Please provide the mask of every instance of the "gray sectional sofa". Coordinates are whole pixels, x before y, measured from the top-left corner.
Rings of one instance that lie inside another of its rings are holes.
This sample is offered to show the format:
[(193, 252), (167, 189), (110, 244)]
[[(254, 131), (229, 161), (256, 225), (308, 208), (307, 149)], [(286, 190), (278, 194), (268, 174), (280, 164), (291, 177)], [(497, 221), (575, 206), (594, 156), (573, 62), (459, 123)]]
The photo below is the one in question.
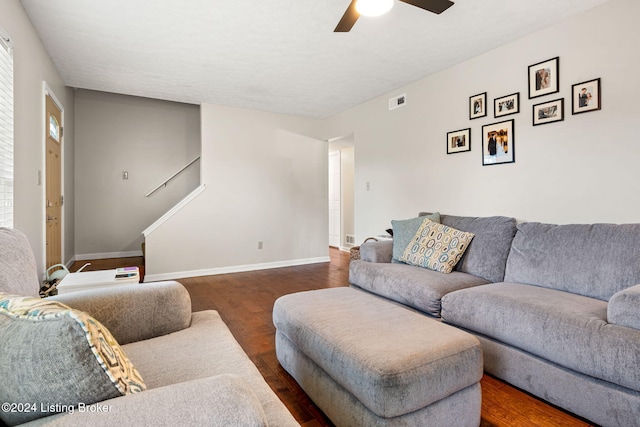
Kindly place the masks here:
[(557, 225), (528, 222), (518, 224), (514, 218), (498, 217), (477, 218), (441, 215), (442, 223), (463, 231), (472, 232), (476, 235), (453, 273), (445, 274), (393, 261), (393, 241), (367, 242), (361, 246), (361, 260), (351, 262), (349, 278), (351, 285), (400, 303), (474, 334), (482, 343), (485, 371), (569, 411), (604, 426), (640, 426), (640, 224)]

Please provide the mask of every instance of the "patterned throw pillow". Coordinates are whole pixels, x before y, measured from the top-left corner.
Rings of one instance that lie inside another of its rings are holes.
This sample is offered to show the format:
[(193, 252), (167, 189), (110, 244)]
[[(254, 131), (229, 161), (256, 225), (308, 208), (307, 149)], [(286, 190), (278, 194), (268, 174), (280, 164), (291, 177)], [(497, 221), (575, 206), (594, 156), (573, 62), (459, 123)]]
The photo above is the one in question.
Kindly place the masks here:
[(405, 263), (418, 266), (445, 273), (450, 273), (463, 255), (474, 236), (473, 233), (464, 232), (451, 227), (428, 220), (425, 221), (418, 230), (409, 244), (406, 248), (400, 260)]
[(399, 262), (407, 245), (411, 242), (416, 232), (426, 219), (429, 219), (438, 223), (440, 222), (440, 216), (439, 212), (436, 212), (413, 218), (402, 220), (392, 220), (391, 222), (393, 230), (393, 253), (392, 258), (395, 262)]
[(2, 383), (0, 390), (0, 402), (12, 404), (34, 403), (27, 411), (0, 411), (0, 419), (9, 425), (19, 424), (73, 408), (82, 403), (88, 405), (115, 397), (144, 391), (146, 387), (141, 377), (109, 331), (101, 324), (86, 313), (73, 309), (59, 302), (43, 299), (10, 295), (0, 293), (0, 376)]

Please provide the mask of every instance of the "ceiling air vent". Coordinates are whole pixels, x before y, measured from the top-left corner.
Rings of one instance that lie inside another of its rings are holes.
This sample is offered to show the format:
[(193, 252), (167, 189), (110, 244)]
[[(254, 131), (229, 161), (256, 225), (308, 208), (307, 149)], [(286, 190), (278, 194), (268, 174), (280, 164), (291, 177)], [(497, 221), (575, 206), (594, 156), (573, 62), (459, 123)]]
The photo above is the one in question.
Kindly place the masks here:
[(406, 93), (401, 95), (400, 95), (393, 98), (389, 99), (389, 110), (393, 110), (402, 107), (406, 105)]

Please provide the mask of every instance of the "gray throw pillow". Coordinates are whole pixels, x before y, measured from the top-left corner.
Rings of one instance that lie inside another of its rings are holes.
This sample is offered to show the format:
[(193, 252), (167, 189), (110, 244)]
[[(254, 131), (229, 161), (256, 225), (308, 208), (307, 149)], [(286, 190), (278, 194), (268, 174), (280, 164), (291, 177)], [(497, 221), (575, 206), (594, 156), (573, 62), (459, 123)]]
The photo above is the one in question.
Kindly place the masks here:
[(440, 224), (440, 215), (438, 211), (430, 214), (404, 220), (391, 220), (393, 231), (393, 251), (392, 262), (399, 262), (405, 250), (413, 238), (425, 219), (429, 219)]

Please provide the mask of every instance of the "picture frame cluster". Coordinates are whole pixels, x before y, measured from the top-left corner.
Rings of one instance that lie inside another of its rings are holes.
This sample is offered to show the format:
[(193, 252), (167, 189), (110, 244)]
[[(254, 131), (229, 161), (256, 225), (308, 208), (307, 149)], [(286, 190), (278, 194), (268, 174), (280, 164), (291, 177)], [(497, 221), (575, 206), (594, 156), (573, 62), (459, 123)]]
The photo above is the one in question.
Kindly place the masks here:
[[(510, 119), (481, 126), (482, 165), (484, 166), (515, 162), (515, 119)], [(560, 57), (554, 57), (528, 66), (528, 96), (530, 100), (560, 92)], [(601, 110), (601, 78), (595, 78), (571, 85), (571, 111), (573, 115)], [(565, 97), (532, 104), (532, 127), (563, 121), (565, 117)], [(493, 115), (496, 119), (521, 113), (520, 91), (493, 99)], [(471, 151), (471, 127), (446, 133), (447, 155)], [(469, 121), (487, 117), (489, 108), (487, 91), (469, 97)]]

